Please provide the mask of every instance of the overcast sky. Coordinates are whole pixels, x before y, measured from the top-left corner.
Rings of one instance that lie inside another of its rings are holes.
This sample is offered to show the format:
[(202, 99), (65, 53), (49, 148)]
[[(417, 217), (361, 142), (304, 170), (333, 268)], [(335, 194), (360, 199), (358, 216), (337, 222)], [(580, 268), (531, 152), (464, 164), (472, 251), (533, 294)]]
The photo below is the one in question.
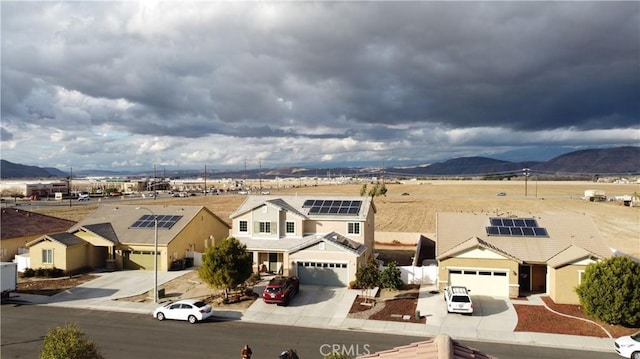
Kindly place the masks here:
[(640, 2), (266, 2), (2, 2), (1, 158), (22, 164), (75, 169), (149, 169), (155, 165), (169, 169), (228, 168), (269, 168), (299, 165), (322, 167), (363, 163), (432, 163), (456, 157), (483, 156), (511, 160), (544, 160), (576, 149), (640, 145)]

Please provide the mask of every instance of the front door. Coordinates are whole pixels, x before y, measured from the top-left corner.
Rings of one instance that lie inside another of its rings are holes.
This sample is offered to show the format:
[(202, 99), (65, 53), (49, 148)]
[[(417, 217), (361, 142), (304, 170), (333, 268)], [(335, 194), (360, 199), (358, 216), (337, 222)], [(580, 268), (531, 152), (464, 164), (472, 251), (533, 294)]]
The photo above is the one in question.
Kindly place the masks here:
[(522, 294), (531, 292), (531, 266), (529, 265), (520, 265), (519, 268), (519, 278), (518, 282), (520, 290), (520, 294), (523, 295)]
[(273, 252), (269, 253), (269, 271), (272, 272), (277, 272), (278, 270), (278, 253), (274, 253)]

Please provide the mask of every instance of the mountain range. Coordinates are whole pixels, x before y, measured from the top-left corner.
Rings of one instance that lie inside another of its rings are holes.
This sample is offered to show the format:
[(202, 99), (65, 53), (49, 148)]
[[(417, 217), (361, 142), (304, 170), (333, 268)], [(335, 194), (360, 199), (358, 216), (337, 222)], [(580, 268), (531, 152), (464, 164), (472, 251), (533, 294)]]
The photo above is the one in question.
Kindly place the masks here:
[[(253, 178), (298, 177), (365, 176), (409, 177), (442, 176), (450, 177), (459, 176), (504, 177), (527, 175), (573, 177), (577, 176), (628, 175), (640, 175), (640, 147), (626, 146), (613, 148), (580, 150), (564, 154), (547, 161), (523, 162), (512, 162), (483, 157), (462, 157), (432, 164), (384, 168), (358, 167), (312, 168), (293, 167), (272, 169), (255, 169), (243, 171), (207, 170), (206, 178)], [(32, 166), (14, 163), (0, 159), (0, 179), (18, 179), (67, 178), (70, 174), (56, 168)], [(74, 177), (98, 176), (111, 177), (151, 177), (150, 171), (136, 173), (129, 171), (84, 170), (72, 173)], [(164, 170), (156, 177), (186, 178), (203, 176), (203, 170)]]

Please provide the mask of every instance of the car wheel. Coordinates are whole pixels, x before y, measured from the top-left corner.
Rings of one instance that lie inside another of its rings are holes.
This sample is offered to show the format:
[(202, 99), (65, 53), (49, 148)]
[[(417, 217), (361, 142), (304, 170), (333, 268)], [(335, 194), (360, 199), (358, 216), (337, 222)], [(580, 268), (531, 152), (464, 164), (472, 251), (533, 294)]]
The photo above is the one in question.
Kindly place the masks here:
[(638, 352), (636, 352), (632, 353), (631, 358), (632, 359), (640, 359), (640, 351)]
[(197, 322), (197, 318), (193, 315), (191, 315), (188, 317), (188, 321), (192, 324), (195, 324)]
[(161, 321), (165, 319), (165, 317), (163, 313), (162, 312), (158, 312), (156, 318), (157, 316), (157, 319)]

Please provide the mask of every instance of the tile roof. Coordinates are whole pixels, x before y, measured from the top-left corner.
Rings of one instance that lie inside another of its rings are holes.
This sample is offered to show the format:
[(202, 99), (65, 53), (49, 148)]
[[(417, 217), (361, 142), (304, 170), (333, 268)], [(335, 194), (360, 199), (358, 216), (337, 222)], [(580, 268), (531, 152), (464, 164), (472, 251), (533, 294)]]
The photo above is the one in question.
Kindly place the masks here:
[[(539, 226), (546, 228), (548, 233), (548, 237), (515, 237), (511, 236), (487, 235), (486, 227), (490, 225), (490, 218), (497, 216), (486, 213), (437, 213), (436, 223), (437, 235), (437, 257), (442, 259), (442, 256), (471, 238), (476, 237), (484, 243), (524, 262), (537, 263), (544, 263), (569, 247), (573, 245), (602, 258), (611, 256), (612, 252), (590, 217), (585, 215), (565, 214), (559, 214), (539, 216), (525, 215), (516, 218), (535, 218)], [(514, 218), (513, 215), (507, 218)]]
[(82, 227), (89, 232), (93, 233), (115, 244), (119, 244), (120, 243), (116, 234), (111, 224), (112, 223), (99, 223), (97, 224), (89, 224)]
[[(376, 210), (370, 196), (324, 196), (320, 195), (296, 196), (249, 195), (236, 211), (231, 214), (229, 218), (234, 218), (248, 212), (265, 204), (277, 205), (284, 209), (313, 220), (343, 220), (347, 219), (356, 220), (365, 220), (370, 209)], [(354, 200), (362, 202), (360, 210), (357, 215), (333, 215), (321, 214), (319, 215), (309, 214), (310, 208), (302, 207), (306, 200), (317, 200)]]
[(591, 258), (604, 259), (603, 257), (576, 246), (572, 245), (567, 248), (551, 258), (547, 262), (550, 266), (554, 268), (558, 268), (571, 263), (587, 258)]
[(423, 359), (490, 359), (493, 358), (480, 352), (475, 349), (465, 346), (453, 340), (447, 335), (441, 334), (429, 340), (413, 343), (395, 348), (357, 357), (359, 359), (373, 358), (396, 359), (414, 359), (418, 358)]

